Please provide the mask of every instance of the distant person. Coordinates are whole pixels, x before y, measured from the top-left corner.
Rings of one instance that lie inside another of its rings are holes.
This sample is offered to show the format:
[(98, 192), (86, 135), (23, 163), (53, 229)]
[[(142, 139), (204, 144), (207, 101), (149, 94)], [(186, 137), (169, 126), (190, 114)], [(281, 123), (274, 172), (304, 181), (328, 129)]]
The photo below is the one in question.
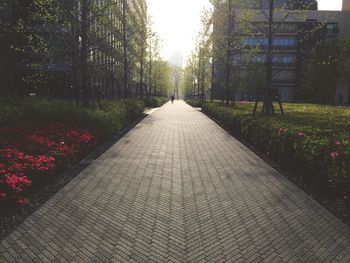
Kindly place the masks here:
[(175, 97), (173, 94), (171, 97), (171, 101), (173, 105), (175, 98)]

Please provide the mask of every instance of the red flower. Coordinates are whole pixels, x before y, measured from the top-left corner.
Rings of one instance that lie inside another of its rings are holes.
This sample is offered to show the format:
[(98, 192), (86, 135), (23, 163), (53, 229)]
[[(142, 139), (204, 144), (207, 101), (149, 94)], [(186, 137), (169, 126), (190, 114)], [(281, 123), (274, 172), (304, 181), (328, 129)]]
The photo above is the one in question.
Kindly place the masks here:
[(337, 152), (332, 152), (331, 151), (330, 156), (332, 159), (336, 159), (339, 155), (339, 153)]
[(31, 186), (31, 181), (28, 177), (24, 176), (18, 176), (14, 174), (8, 174), (10, 175), (5, 175), (5, 183), (8, 187), (10, 189), (18, 193), (23, 191), (25, 187), (27, 187)]
[(6, 199), (11, 200), (20, 204), (26, 204), (28, 201), (23, 194), (24, 190), (31, 186), (32, 182), (30, 176), (40, 174), (44, 175), (55, 169), (58, 164), (65, 167), (76, 161), (81, 156), (94, 147), (97, 143), (97, 138), (103, 136), (103, 132), (98, 130), (86, 130), (72, 125), (60, 123), (43, 126), (38, 126), (33, 123), (27, 123), (26, 127), (14, 128), (0, 128), (0, 200)]

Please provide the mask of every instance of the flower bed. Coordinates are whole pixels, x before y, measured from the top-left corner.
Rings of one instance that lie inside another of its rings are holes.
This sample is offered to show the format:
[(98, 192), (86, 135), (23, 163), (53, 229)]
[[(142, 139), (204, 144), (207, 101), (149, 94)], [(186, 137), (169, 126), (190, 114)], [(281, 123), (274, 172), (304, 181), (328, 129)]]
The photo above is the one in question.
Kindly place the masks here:
[(283, 163), (293, 169), (303, 182), (315, 190), (322, 199), (327, 199), (330, 195), (339, 203), (349, 209), (350, 181), (350, 109), (346, 108), (301, 104), (289, 104), (285, 105), (286, 114), (273, 116), (252, 115), (253, 104), (249, 103), (239, 103), (237, 107), (221, 107), (218, 102), (204, 103), (201, 108), (205, 113), (217, 120), (227, 129), (239, 134), (247, 142), (275, 160)]
[(40, 187), (51, 182), (54, 177), (59, 175), (65, 170), (75, 164), (113, 134), (121, 130), (141, 116), (144, 110), (144, 102), (135, 100), (126, 100), (122, 102), (110, 101), (103, 101), (101, 109), (79, 107), (70, 102), (41, 98), (2, 98), (0, 102), (0, 207), (14, 208), (17, 204), (26, 204), (30, 196), (39, 191)]
[(14, 203), (21, 204), (26, 204), (28, 201), (27, 197), (31, 192), (45, 182), (49, 180), (49, 177), (55, 175), (73, 164), (94, 148), (103, 137), (103, 132), (96, 129), (86, 129), (65, 123), (53, 124), (41, 124), (27, 123), (19, 127), (3, 128), (0, 129), (0, 200), (1, 205)]

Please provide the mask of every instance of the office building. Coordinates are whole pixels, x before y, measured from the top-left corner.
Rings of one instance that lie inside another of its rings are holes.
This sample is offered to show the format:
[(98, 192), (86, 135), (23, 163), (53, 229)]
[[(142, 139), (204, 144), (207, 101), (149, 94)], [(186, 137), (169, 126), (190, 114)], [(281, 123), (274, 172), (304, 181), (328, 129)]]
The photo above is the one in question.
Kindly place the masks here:
[[(344, 1), (343, 11), (317, 11), (317, 1), (311, 0), (300, 1), (276, 0), (275, 4), (276, 8), (274, 15), (273, 44), (273, 77), (272, 86), (280, 91), (282, 101), (290, 102), (298, 100), (297, 90), (301, 82), (301, 67), (306, 51), (313, 47), (317, 41), (337, 38), (342, 35), (350, 36), (350, 8), (348, 0)], [(250, 63), (260, 64), (262, 68), (266, 65), (268, 41), (267, 1), (262, 1), (247, 0), (244, 8), (250, 7), (249, 12), (254, 15), (250, 17), (249, 23), (244, 23), (243, 19), (245, 10), (240, 6), (233, 6), (233, 18), (231, 36), (233, 42), (230, 57), (232, 69), (232, 82), (239, 78), (248, 67)], [(214, 15), (214, 50), (225, 50), (226, 46), (228, 30), (228, 17), (224, 10), (228, 10), (228, 0), (215, 7)], [(222, 56), (228, 56), (223, 52), (214, 52), (214, 98), (221, 99), (225, 94), (225, 85), (222, 80), (225, 76), (225, 60)], [(245, 95), (256, 96), (256, 91), (238, 91), (234, 95), (238, 99)], [(348, 92), (346, 87), (339, 87), (337, 92), (347, 98)], [(255, 6), (251, 3), (263, 3)]]
[[(80, 0), (62, 2), (58, 1), (62, 14), (70, 14), (62, 24), (52, 25), (48, 28), (43, 24), (37, 24), (31, 27), (35, 35), (39, 33), (52, 51), (50, 61), (44, 57), (31, 57), (19, 52), (13, 56), (14, 51), (8, 48), (12, 46), (20, 47), (26, 44), (24, 38), (11, 32), (0, 31), (0, 45), (1, 49), (0, 62), (0, 76), (1, 86), (0, 93), (11, 95), (26, 96), (32, 94), (65, 98), (72, 98), (80, 80), (79, 71), (81, 50), (82, 46), (81, 37), (83, 24), (81, 21), (82, 5)], [(109, 1), (93, 1), (91, 9), (102, 10), (96, 13), (94, 19), (90, 19), (90, 24), (87, 28), (89, 40), (88, 47), (88, 62), (89, 74), (92, 96), (102, 98), (118, 98), (122, 96), (122, 90), (124, 86), (124, 63), (123, 54), (128, 53), (129, 82), (134, 83), (138, 80), (135, 75), (139, 72), (140, 63), (136, 59), (139, 50), (144, 43), (144, 37), (140, 34), (136, 34), (140, 28), (146, 27), (147, 22), (147, 8), (145, 0), (117, 0)], [(0, 9), (0, 25), (14, 25), (20, 19), (26, 20), (32, 9), (25, 6), (30, 7), (32, 1), (26, 1), (17, 5), (13, 0), (4, 0), (4, 4)], [(37, 72), (42, 72), (48, 78), (41, 84), (35, 85), (23, 80), (28, 76), (35, 74)], [(128, 40), (125, 51), (124, 38)], [(122, 36), (125, 28), (127, 33), (126, 37)], [(123, 13), (126, 17), (124, 24)], [(91, 16), (95, 15), (90, 11)]]

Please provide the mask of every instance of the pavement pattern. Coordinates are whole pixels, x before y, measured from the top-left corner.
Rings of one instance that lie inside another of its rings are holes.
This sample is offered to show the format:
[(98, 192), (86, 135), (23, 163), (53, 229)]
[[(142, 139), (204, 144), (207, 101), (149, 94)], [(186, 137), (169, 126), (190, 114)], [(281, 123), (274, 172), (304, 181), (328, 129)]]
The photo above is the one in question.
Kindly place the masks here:
[(350, 230), (337, 219), (204, 115), (181, 101), (176, 101), (174, 105), (168, 103), (145, 119), (110, 149), (94, 162), (12, 232), (0, 242), (0, 262), (216, 262), (350, 262)]

